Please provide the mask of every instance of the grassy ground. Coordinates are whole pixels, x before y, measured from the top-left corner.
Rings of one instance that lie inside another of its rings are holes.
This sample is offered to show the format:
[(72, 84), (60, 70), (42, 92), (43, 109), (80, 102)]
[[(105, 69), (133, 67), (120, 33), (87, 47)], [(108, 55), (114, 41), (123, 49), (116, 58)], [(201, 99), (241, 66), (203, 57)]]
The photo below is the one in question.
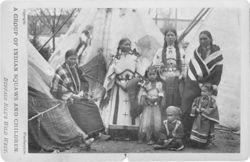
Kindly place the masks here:
[[(64, 153), (150, 153), (167, 152), (171, 152), (167, 150), (156, 150), (158, 151), (153, 150), (152, 146), (150, 146), (146, 144), (139, 144), (135, 141), (95, 141), (92, 145), (90, 150), (86, 150), (86, 148), (84, 147), (74, 147), (69, 150), (64, 151)], [(217, 131), (216, 134), (216, 138), (213, 145), (210, 145), (208, 148), (204, 149), (200, 149), (192, 148), (188, 147), (181, 151), (182, 152), (189, 153), (187, 152), (196, 153), (239, 153), (240, 151), (240, 137), (241, 136), (230, 133)]]

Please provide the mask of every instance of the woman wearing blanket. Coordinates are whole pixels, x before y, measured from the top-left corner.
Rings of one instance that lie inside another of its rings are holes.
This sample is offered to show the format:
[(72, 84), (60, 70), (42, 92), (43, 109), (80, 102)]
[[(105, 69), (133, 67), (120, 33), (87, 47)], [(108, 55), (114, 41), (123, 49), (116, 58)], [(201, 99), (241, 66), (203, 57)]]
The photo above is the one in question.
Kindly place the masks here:
[(82, 73), (78, 67), (78, 63), (77, 50), (71, 49), (66, 52), (65, 57), (65, 62), (56, 70), (55, 75), (52, 81), (51, 94), (56, 98), (67, 102), (71, 116), (79, 127), (86, 133), (87, 133), (89, 137), (95, 137), (93, 138), (104, 136), (106, 136), (101, 133), (105, 130), (97, 105), (91, 100), (89, 98), (86, 94), (86, 85), (82, 85), (86, 83), (85, 79), (81, 73)]
[(201, 95), (201, 90), (198, 83), (211, 83), (214, 91), (213, 95), (217, 97), (217, 88), (221, 80), (222, 70), (223, 66), (222, 61), (223, 61), (223, 57), (220, 50), (220, 47), (214, 44), (213, 43), (213, 39), (211, 33), (208, 31), (202, 31), (199, 36), (199, 41), (200, 45), (196, 50), (195, 48), (194, 54), (189, 63), (189, 65), (183, 93), (181, 108), (183, 113), (183, 118), (185, 138), (185, 142), (188, 144), (193, 123), (194, 119), (190, 115), (193, 102), (195, 98)]

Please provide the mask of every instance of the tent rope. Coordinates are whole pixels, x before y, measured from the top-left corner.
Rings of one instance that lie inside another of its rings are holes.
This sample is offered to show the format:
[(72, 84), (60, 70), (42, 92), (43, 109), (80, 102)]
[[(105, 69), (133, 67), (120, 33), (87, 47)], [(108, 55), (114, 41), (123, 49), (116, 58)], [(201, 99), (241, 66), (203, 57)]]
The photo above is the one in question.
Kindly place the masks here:
[(240, 135), (240, 132), (238, 130), (234, 130), (231, 128), (224, 125), (221, 125), (221, 124), (217, 126), (216, 125), (215, 130), (222, 132), (232, 133), (238, 135)]
[(37, 115), (34, 116), (27, 120), (30, 121), (34, 119), (37, 118), (37, 117), (42, 115), (58, 107), (61, 103), (58, 103), (58, 104), (42, 112), (37, 114)]

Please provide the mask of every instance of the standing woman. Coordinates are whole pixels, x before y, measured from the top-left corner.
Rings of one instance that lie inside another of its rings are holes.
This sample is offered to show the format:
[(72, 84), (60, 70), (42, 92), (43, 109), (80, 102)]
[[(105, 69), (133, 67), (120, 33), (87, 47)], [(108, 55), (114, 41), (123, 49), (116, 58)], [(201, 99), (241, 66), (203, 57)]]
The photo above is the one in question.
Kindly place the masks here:
[[(131, 97), (129, 93), (130, 91), (130, 82), (142, 75), (137, 72), (138, 65), (137, 67), (138, 61), (138, 55), (134, 53), (131, 53), (131, 41), (127, 38), (122, 38), (119, 42), (116, 55), (112, 61), (111, 65), (110, 65), (104, 82), (104, 86), (106, 90), (106, 96), (103, 103), (104, 107), (103, 108), (102, 115), (104, 122), (106, 128), (111, 136), (115, 139), (130, 139), (137, 138), (137, 134), (139, 122), (138, 119), (132, 118), (131, 107), (133, 106), (132, 102), (133, 102)], [(135, 94), (133, 98), (137, 98)]]
[[(177, 41), (177, 34), (176, 29), (172, 28), (168, 28), (165, 32), (164, 35), (164, 44), (162, 49), (159, 49), (154, 57), (152, 65), (156, 65), (160, 67), (159, 70), (160, 76), (163, 80), (165, 84), (164, 86), (166, 105), (163, 107), (174, 106), (180, 107), (181, 105), (180, 83), (183, 75), (184, 54), (183, 50), (179, 47), (179, 45)], [(164, 109), (163, 112), (165, 112)]]
[(213, 39), (211, 33), (208, 31), (202, 31), (199, 36), (199, 41), (200, 45), (196, 50), (195, 48), (194, 54), (189, 63), (187, 76), (185, 80), (185, 85), (183, 93), (182, 103), (181, 108), (183, 112), (183, 116), (184, 130), (186, 140), (189, 139), (191, 129), (193, 124), (193, 120), (190, 116), (191, 108), (193, 102), (195, 98), (201, 95), (201, 90), (198, 83), (211, 83), (213, 86), (214, 93), (213, 95), (217, 96), (217, 88), (221, 80), (222, 71), (223, 67), (222, 60), (223, 62), (223, 57), (220, 50), (220, 47), (214, 44), (213, 43)]

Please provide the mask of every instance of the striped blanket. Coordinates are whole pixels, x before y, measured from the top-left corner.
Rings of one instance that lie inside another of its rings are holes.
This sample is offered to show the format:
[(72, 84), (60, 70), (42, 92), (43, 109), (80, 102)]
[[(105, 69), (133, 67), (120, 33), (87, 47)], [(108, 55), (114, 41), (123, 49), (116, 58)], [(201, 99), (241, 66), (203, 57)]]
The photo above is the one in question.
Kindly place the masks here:
[[(210, 75), (212, 73), (216, 70), (216, 67), (222, 66), (223, 58), (219, 47), (215, 45), (214, 49), (210, 55), (209, 55), (203, 60), (200, 55), (198, 51), (198, 47), (194, 52), (194, 55), (189, 64), (188, 76), (191, 80), (201, 82), (205, 81)], [(218, 85), (219, 83), (219, 81), (215, 81), (214, 84)]]

